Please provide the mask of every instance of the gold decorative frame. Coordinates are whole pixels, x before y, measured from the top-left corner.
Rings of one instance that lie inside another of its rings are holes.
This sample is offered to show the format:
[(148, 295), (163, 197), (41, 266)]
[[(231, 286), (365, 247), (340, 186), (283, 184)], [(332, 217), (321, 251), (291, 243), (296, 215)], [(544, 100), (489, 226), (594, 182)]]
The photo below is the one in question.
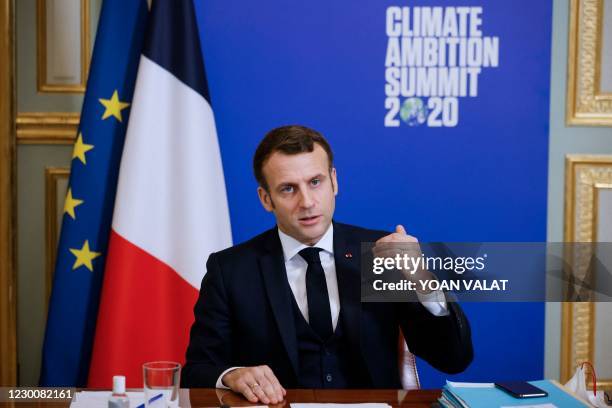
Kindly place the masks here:
[[(599, 200), (600, 191), (608, 189), (612, 190), (612, 183), (598, 183), (600, 182), (594, 184), (594, 188), (593, 190), (594, 196), (593, 200), (594, 204), (593, 217), (593, 225), (599, 225), (599, 213), (600, 213), (598, 204)], [(597, 242), (599, 241), (597, 228), (593, 228), (593, 242)]]
[(571, 0), (570, 13), (567, 89), (566, 112), (566, 124), (574, 125), (612, 126), (612, 93), (600, 93), (602, 39), (603, 23), (603, 0)]
[[(597, 236), (597, 199), (598, 190), (612, 184), (612, 156), (596, 155), (566, 155), (564, 242), (594, 242)], [(595, 304), (591, 302), (564, 302), (562, 306), (561, 351), (561, 368), (560, 379), (562, 384), (568, 381), (578, 364), (583, 361), (594, 361)], [(612, 387), (612, 379), (598, 379), (597, 387)]]
[(47, 113), (39, 112), (29, 112), (27, 113), (19, 113), (16, 120), (17, 134), (17, 143), (22, 144), (73, 144), (76, 138), (80, 117), (79, 113), (64, 112), (58, 113), (51, 112)]
[(14, 49), (14, 0), (0, 0), (0, 61), (5, 61), (0, 64), (0, 355), (2, 359), (0, 366), (0, 386), (15, 386), (17, 382), (16, 299), (17, 292), (16, 283), (16, 252), (15, 241), (16, 211), (15, 200), (16, 196), (15, 145), (15, 126), (14, 122), (15, 104)]
[(52, 287), (57, 248), (59, 227), (57, 219), (59, 211), (63, 212), (63, 209), (58, 207), (58, 181), (62, 179), (68, 179), (70, 174), (70, 168), (61, 168), (49, 167), (45, 169), (45, 262), (45, 290), (46, 298), (45, 305), (48, 305)]
[(90, 51), (90, 34), (89, 0), (81, 0), (81, 13), (80, 34), (81, 50), (81, 80), (79, 84), (73, 85), (69, 85), (47, 84), (47, 49), (46, 26), (46, 0), (37, 0), (37, 84), (39, 92), (62, 93), (84, 93), (89, 69)]

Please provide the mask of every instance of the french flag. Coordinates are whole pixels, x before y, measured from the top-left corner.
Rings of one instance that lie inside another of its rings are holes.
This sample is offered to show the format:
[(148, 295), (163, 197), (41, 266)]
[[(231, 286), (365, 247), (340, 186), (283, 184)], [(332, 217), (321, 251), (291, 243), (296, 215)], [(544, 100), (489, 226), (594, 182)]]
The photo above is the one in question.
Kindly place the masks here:
[(192, 0), (153, 0), (140, 61), (120, 169), (111, 232), (88, 382), (89, 387), (110, 388), (113, 375), (127, 375), (127, 387), (142, 388), (142, 364), (148, 361), (163, 360), (183, 362), (193, 315), (192, 311), (205, 270), (205, 261), (210, 253), (231, 246), (231, 229), (221, 159)]

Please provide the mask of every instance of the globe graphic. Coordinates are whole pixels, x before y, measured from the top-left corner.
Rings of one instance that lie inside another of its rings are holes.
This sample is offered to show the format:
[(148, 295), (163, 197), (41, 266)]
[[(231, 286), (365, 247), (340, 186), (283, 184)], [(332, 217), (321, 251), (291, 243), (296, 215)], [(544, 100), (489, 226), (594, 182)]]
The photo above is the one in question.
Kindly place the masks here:
[(428, 110), (421, 98), (415, 97), (405, 99), (400, 109), (399, 114), (400, 118), (409, 126), (418, 126), (424, 123), (427, 119), (428, 114)]

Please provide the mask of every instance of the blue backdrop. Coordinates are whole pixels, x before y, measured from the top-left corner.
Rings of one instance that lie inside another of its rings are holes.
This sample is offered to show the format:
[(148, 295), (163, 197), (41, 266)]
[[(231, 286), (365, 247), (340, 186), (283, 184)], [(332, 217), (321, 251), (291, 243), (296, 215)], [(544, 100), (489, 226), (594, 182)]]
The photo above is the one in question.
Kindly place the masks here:
[[(483, 1), (414, 1), (404, 5), (398, 1), (312, 0), (308, 2), (280, 0), (258, 2), (227, 0), (195, 0), (207, 73), (223, 158), (234, 242), (241, 242), (273, 225), (275, 220), (260, 207), (251, 168), (251, 158), (259, 140), (270, 128), (289, 123), (305, 124), (322, 132), (334, 147), (339, 180), (336, 220), (390, 231), (399, 222), (422, 241), (546, 241), (549, 80), (552, 1)], [(429, 127), (427, 123), (411, 126), (397, 114), (398, 127), (386, 127), (385, 62), (389, 40), (386, 30), (387, 7), (445, 6), (481, 6), (482, 36), (498, 37), (499, 63), (497, 67), (483, 67), (478, 77), (478, 96), (458, 98), (457, 123), (452, 127)], [(476, 359), (466, 372), (453, 378), (468, 380), (538, 379), (543, 376), (544, 304), (463, 304), (472, 325)], [(439, 387), (445, 377), (420, 360), (419, 367), (424, 387)]]

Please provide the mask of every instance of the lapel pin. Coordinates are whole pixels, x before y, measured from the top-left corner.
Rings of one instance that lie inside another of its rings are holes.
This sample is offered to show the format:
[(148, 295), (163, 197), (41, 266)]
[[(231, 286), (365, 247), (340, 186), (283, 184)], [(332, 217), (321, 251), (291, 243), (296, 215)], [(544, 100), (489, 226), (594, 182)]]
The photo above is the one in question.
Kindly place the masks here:
[(351, 259), (353, 256), (351, 252), (346, 252), (345, 254), (345, 258)]

